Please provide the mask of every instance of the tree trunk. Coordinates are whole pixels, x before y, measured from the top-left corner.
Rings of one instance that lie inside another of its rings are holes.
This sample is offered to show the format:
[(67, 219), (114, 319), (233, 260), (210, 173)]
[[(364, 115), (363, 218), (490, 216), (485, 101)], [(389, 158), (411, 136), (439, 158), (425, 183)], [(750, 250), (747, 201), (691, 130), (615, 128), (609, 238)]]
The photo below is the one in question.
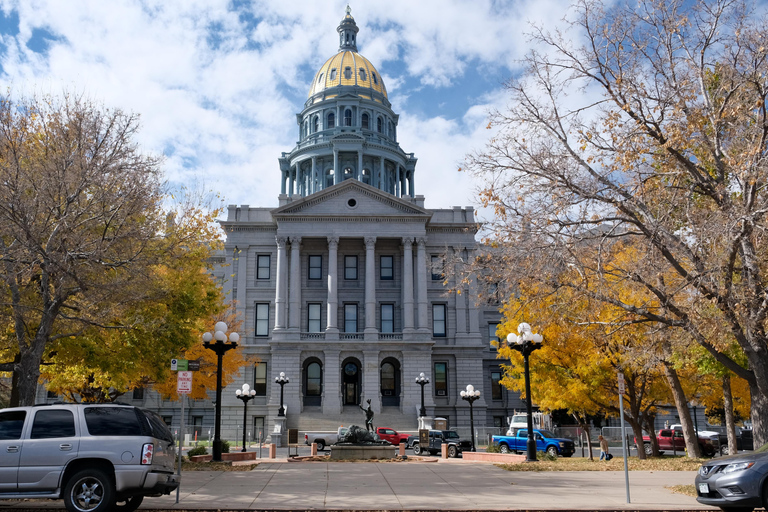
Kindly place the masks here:
[(730, 374), (726, 374), (723, 378), (723, 397), (725, 422), (728, 447), (729, 454), (734, 455), (738, 453), (734, 416)]
[(588, 451), (588, 460), (594, 460), (593, 456), (593, 452), (590, 437), (590, 433), (589, 422), (588, 418), (586, 414), (581, 415), (574, 413), (572, 413), (573, 418), (577, 421), (577, 423), (582, 429), (585, 435), (586, 435)]
[(19, 406), (30, 406), (36, 403), (37, 390), (40, 374), (40, 363), (42, 359), (42, 355), (45, 345), (45, 339), (39, 340), (40, 335), (31, 341), (31, 346), (26, 350), (20, 352), (19, 362), (15, 366), (14, 374), (16, 380), (13, 392), (17, 393)]
[(759, 447), (768, 442), (768, 346), (763, 338), (759, 349), (756, 349), (749, 359), (749, 363), (755, 378), (749, 381), (751, 398), (751, 412), (750, 417), (752, 424), (755, 448)]
[(638, 454), (638, 459), (643, 460), (647, 459), (644, 447), (642, 426), (637, 421), (630, 421), (627, 417), (626, 420), (630, 425), (632, 429), (634, 436)]
[(682, 428), (687, 453), (689, 458), (699, 458), (701, 455), (697, 435), (694, 429), (689, 410), (687, 401), (678, 376), (675, 369), (665, 360), (662, 364), (664, 372), (671, 390)]

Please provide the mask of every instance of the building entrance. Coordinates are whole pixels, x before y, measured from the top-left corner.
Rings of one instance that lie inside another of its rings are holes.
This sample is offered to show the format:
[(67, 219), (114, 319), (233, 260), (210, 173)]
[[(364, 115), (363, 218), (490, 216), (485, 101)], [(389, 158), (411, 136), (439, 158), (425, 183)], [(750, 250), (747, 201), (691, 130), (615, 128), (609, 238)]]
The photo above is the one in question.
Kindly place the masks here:
[(354, 362), (349, 361), (345, 364), (343, 368), (342, 390), (343, 400), (343, 405), (359, 405), (359, 366)]

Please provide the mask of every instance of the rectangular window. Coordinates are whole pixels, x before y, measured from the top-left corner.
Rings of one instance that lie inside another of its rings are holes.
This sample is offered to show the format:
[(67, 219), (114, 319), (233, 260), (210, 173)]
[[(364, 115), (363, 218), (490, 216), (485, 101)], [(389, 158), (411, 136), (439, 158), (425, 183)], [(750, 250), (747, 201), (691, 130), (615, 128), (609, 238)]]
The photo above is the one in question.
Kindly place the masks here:
[(142, 435), (142, 430), (139, 418), (133, 408), (120, 408), (88, 407), (84, 409), (84, 416), (89, 434), (93, 436), (137, 436)]
[(500, 341), (497, 335), (497, 330), (499, 323), (489, 323), (488, 326), (489, 338), (490, 346), (491, 350), (498, 350)]
[(389, 255), (390, 256), (380, 256), (380, 280), (394, 280), (394, 260), (393, 256)]
[(24, 410), (18, 411), (0, 412), (0, 440), (15, 440), (20, 439), (23, 429), (26, 413)]
[(256, 278), (260, 280), (266, 280), (270, 279), (270, 255), (257, 255), (257, 267)]
[(308, 259), (308, 278), (311, 280), (318, 280), (322, 279), (322, 255), (310, 255)]
[(501, 372), (497, 371), (493, 371), (491, 374), (491, 380), (492, 400), (502, 400)]
[(203, 416), (192, 416), (192, 422), (193, 432), (192, 432), (194, 439), (202, 438), (203, 420)]
[(67, 410), (53, 409), (55, 410), (38, 410), (35, 416), (30, 435), (30, 439), (45, 439), (67, 437), (74, 437), (76, 433), (74, 417), (71, 411)]
[(381, 322), (380, 333), (394, 333), (394, 304), (381, 304), (380, 309), (380, 314)]
[(434, 365), (434, 387), (436, 396), (447, 396), (448, 385), (447, 382), (447, 363), (443, 362), (435, 362)]
[(133, 399), (136, 400), (140, 400), (144, 399), (144, 388), (142, 387), (138, 387), (133, 389)]
[(347, 280), (354, 280), (358, 279), (357, 256), (350, 256), (348, 255), (344, 257), (344, 278)]
[(431, 278), (433, 281), (438, 280), (444, 280), (444, 261), (442, 257), (435, 255), (431, 255)]
[(165, 424), (169, 427), (172, 425), (173, 417), (174, 416), (162, 416), (162, 419)]
[(255, 336), (268, 336), (269, 332), (269, 303), (257, 303), (255, 306)]
[(357, 332), (357, 304), (344, 304), (344, 332), (354, 333)]
[(264, 362), (257, 362), (254, 366), (254, 385), (253, 389), (255, 390), (257, 396), (266, 396), (267, 392), (267, 364)]
[(433, 304), (432, 308), (433, 320), (433, 336), (438, 337), (446, 337), (446, 305), (442, 304)]
[(317, 333), (322, 332), (321, 317), (322, 303), (309, 303), (308, 306), (308, 332), (313, 333)]
[(255, 441), (259, 441), (264, 440), (266, 436), (265, 425), (265, 418), (257, 416), (253, 418), (253, 430), (252, 439)]

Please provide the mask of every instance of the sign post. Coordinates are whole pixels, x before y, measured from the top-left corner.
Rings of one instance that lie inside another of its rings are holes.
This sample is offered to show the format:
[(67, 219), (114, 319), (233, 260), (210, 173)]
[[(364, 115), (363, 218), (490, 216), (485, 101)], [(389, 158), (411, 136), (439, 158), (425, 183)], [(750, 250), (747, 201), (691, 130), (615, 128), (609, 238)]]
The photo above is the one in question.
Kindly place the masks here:
[[(179, 396), (181, 404), (181, 414), (178, 446), (178, 475), (181, 476), (183, 439), (184, 433), (184, 396), (192, 391), (192, 384), (193, 372), (189, 371), (178, 371), (177, 376), (177, 392)], [(174, 361), (176, 362), (178, 368), (179, 363), (183, 361), (186, 368), (186, 360), (176, 360), (172, 360), (172, 369)], [(179, 496), (180, 486), (178, 486), (176, 494), (176, 503), (179, 503)]]
[(628, 453), (625, 429), (625, 422), (623, 408), (623, 395), (625, 391), (625, 381), (623, 372), (618, 372), (618, 387), (621, 423), (622, 444), (624, 463), (625, 481), (626, 495), (626, 502), (630, 504), (630, 491), (628, 473)]

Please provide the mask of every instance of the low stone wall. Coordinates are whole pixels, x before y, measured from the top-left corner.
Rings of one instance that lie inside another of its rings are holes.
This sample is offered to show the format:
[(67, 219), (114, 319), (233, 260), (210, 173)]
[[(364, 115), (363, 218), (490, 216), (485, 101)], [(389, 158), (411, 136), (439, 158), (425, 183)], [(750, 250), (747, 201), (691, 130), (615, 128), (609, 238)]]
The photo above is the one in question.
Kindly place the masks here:
[(392, 459), (397, 457), (398, 447), (390, 445), (376, 446), (378, 445), (369, 446), (365, 445), (361, 446), (351, 445), (332, 445), (330, 448), (331, 452), (330, 456), (330, 460), (360, 460), (383, 459)]
[(462, 458), (467, 461), (487, 462), (504, 463), (518, 463), (526, 460), (526, 456), (517, 454), (490, 453), (486, 452), (470, 452), (464, 451), (462, 454)]
[[(257, 456), (257, 452), (240, 452), (222, 453), (221, 455), (222, 461), (233, 461), (256, 460)], [(212, 460), (212, 454), (208, 454), (204, 455), (193, 456), (189, 458), (191, 462), (207, 462)]]

